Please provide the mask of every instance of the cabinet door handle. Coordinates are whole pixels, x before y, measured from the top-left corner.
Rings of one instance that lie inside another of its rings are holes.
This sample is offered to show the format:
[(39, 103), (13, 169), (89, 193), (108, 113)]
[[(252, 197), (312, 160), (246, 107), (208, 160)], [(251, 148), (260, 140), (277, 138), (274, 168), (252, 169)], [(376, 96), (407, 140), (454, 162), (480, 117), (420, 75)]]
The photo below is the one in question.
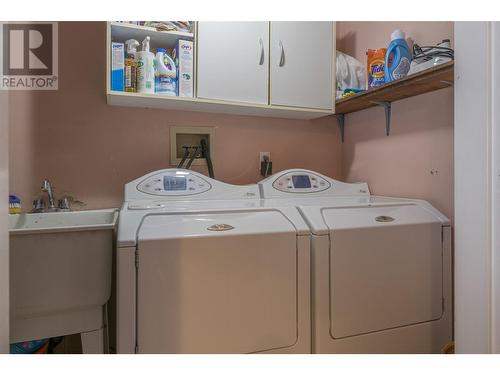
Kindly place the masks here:
[(259, 65), (263, 65), (264, 63), (265, 53), (264, 48), (264, 44), (262, 38), (259, 38), (259, 42), (261, 50), (260, 56)]
[(285, 56), (283, 44), (281, 40), (279, 40), (280, 54), (279, 67), (283, 67), (285, 64)]

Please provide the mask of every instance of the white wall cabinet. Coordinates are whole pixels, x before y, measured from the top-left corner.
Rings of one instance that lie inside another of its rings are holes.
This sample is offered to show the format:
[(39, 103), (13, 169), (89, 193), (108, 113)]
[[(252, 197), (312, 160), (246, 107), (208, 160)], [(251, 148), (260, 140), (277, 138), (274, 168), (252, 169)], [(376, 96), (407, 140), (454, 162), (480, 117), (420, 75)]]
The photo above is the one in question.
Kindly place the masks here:
[[(197, 22), (195, 33), (166, 32), (124, 23), (108, 22), (107, 42), (108, 48), (108, 67), (107, 102), (112, 105), (143, 107), (205, 112), (212, 112), (285, 118), (310, 119), (331, 115), (334, 111), (335, 47), (334, 22)], [(110, 47), (112, 41), (122, 42), (130, 38), (141, 39), (147, 34), (151, 37), (153, 47), (175, 45), (176, 39), (194, 40), (196, 61), (194, 78), (195, 96), (191, 98), (111, 91), (110, 86)]]
[(263, 104), (268, 104), (268, 80), (269, 72), (268, 68), (269, 60), (269, 22), (198, 22), (198, 65), (197, 96), (201, 98)]
[(332, 22), (271, 22), (270, 33), (270, 105), (288, 106), (332, 110), (333, 106), (333, 85), (334, 31)]

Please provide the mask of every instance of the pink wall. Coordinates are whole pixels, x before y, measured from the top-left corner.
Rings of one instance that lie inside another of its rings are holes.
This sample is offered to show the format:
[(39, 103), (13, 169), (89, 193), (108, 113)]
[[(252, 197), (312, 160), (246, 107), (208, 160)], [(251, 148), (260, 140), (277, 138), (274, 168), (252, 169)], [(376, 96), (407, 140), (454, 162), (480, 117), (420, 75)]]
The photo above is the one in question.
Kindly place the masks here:
[[(385, 137), (383, 110), (377, 107), (346, 116), (345, 144), (340, 144), (335, 120), (330, 117), (312, 121), (275, 119), (107, 106), (105, 96), (105, 23), (60, 23), (59, 40), (60, 90), (53, 92), (11, 92), (10, 97), (10, 190), (22, 196), (25, 210), (30, 208), (32, 199), (40, 194), (40, 182), (45, 176), (52, 180), (58, 192), (69, 194), (88, 204), (85, 208), (118, 207), (122, 203), (123, 184), (150, 171), (169, 167), (169, 126), (216, 126), (215, 163), (216, 177), (226, 182), (240, 184), (258, 182), (258, 151), (271, 151), (274, 171), (300, 167), (316, 170), (332, 177), (352, 181), (368, 181), (374, 194), (424, 198), (452, 218), (453, 211), (453, 89), (447, 89), (394, 103), (391, 136)], [(338, 48), (365, 63), (365, 49), (385, 46), (393, 29), (399, 27), (419, 43), (435, 43), (444, 38), (453, 36), (453, 23), (338, 22)]]
[(169, 126), (216, 126), (215, 163), (216, 178), (226, 182), (240, 184), (256, 182), (261, 178), (258, 172), (259, 151), (271, 151), (274, 171), (300, 167), (312, 169), (337, 178), (341, 177), (341, 149), (335, 121), (330, 118), (311, 121), (278, 119), (145, 109), (113, 107), (106, 104), (105, 93), (105, 23), (88, 23), (62, 22), (59, 27), (59, 90), (52, 92), (10, 92), (10, 191), (21, 196), (25, 210), (31, 208), (31, 200), (40, 194), (40, 182), (47, 176), (56, 187), (56, 194), (67, 193), (86, 203), (86, 208), (119, 207), (123, 199), (123, 187), (125, 183), (148, 172), (169, 167)]
[[(385, 137), (385, 126), (384, 109), (374, 108), (351, 114), (346, 116), (345, 142), (342, 153), (342, 175), (346, 181), (367, 181), (373, 194), (421, 198), (429, 201), (449, 217), (453, 217), (453, 90), (449, 88), (392, 103), (392, 128), (390, 137)], [(338, 22), (337, 27), (337, 49), (352, 55), (362, 62), (366, 64), (366, 49), (387, 47), (392, 30), (399, 28), (420, 45), (435, 44), (445, 38), (453, 39), (453, 22)]]

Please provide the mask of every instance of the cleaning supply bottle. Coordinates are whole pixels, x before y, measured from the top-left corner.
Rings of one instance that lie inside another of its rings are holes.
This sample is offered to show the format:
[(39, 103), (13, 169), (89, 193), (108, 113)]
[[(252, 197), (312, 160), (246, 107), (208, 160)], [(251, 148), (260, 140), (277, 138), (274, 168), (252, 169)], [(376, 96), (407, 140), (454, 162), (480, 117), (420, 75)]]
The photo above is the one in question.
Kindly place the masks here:
[(405, 40), (405, 34), (400, 30), (395, 30), (391, 35), (391, 41), (385, 55), (385, 81), (386, 83), (406, 77), (410, 68), (410, 64), (412, 59), (412, 54)]
[(22, 210), (21, 209), (21, 201), (19, 197), (15, 195), (9, 195), (9, 214), (20, 214)]
[(176, 67), (174, 62), (171, 57), (167, 54), (165, 49), (161, 48), (157, 48), (157, 53), (155, 59), (155, 92), (158, 94), (172, 96), (176, 96), (176, 85), (177, 81), (176, 76)]
[(150, 37), (148, 36), (142, 41), (142, 50), (137, 53), (137, 91), (140, 93), (154, 94), (154, 54), (150, 50)]
[(130, 39), (124, 42), (126, 46), (125, 65), (125, 80), (124, 87), (126, 92), (137, 92), (137, 63), (136, 59), (137, 53), (137, 47), (139, 46), (139, 42), (134, 39)]

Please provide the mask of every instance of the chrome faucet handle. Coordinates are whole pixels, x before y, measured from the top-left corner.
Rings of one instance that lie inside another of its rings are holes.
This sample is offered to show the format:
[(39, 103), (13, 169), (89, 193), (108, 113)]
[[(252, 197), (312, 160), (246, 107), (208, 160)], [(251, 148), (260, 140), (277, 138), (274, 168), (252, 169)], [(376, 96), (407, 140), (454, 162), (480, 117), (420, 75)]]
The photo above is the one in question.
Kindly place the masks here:
[(68, 197), (66, 196), (61, 199), (58, 200), (58, 206), (59, 210), (64, 211), (70, 211), (70, 201)]
[(34, 199), (33, 202), (32, 211), (30, 212), (36, 213), (43, 212), (45, 207), (44, 201), (41, 199)]

